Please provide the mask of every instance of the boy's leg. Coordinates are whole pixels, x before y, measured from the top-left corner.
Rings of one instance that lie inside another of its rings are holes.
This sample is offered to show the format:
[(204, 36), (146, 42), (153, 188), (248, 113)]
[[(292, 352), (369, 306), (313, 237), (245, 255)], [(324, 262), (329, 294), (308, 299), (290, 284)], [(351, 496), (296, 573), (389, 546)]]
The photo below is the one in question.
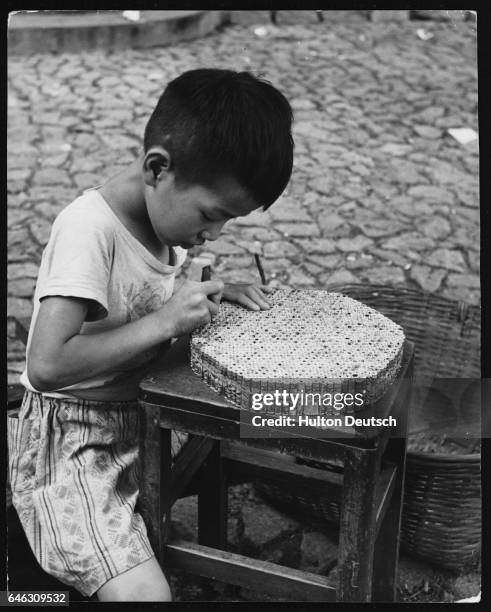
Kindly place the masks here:
[(100, 588), (97, 592), (98, 601), (171, 601), (171, 592), (166, 578), (154, 556), (146, 561), (119, 575), (111, 579)]

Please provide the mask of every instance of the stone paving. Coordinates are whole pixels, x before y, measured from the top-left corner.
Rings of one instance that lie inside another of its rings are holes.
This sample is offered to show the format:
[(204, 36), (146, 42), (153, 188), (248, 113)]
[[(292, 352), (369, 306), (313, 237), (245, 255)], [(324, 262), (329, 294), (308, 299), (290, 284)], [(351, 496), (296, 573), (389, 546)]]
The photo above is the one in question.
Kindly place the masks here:
[[(480, 302), (479, 267), (480, 237), (479, 225), (478, 142), (462, 145), (447, 133), (448, 128), (468, 127), (477, 131), (477, 48), (475, 23), (458, 19), (448, 22), (371, 22), (359, 11), (325, 11), (325, 22), (318, 23), (313, 11), (279, 12), (277, 27), (270, 25), (266, 11), (233, 12), (231, 25), (204, 39), (163, 48), (74, 54), (9, 57), (8, 102), (8, 315), (16, 317), (29, 317), (38, 265), (55, 215), (84, 189), (101, 183), (106, 177), (122, 169), (140, 149), (144, 124), (166, 82), (187, 69), (211, 66), (250, 70), (265, 77), (287, 94), (295, 113), (295, 167), (289, 188), (267, 213), (258, 212), (229, 224), (222, 238), (205, 248), (217, 255), (216, 272), (225, 280), (258, 280), (251, 253), (261, 252), (265, 271), (272, 286), (323, 287), (339, 282), (384, 283), (418, 288), (470, 303)], [(14, 322), (8, 319), (8, 356), (9, 384), (16, 383), (24, 364), (24, 346), (15, 337)], [(432, 36), (423, 41), (416, 32), (421, 28)]]
[[(98, 184), (133, 158), (140, 146), (144, 124), (165, 83), (185, 70), (203, 65), (244, 69), (263, 75), (286, 93), (295, 111), (295, 165), (292, 180), (285, 194), (267, 213), (259, 212), (229, 224), (220, 240), (205, 247), (218, 255), (216, 270), (224, 279), (257, 280), (251, 253), (256, 249), (263, 254), (265, 271), (273, 286), (324, 287), (337, 282), (367, 282), (405, 285), (473, 303), (479, 302), (479, 204), (477, 143), (462, 146), (447, 133), (447, 128), (468, 127), (477, 130), (477, 75), (475, 23), (460, 20), (453, 22), (370, 22), (358, 11), (329, 11), (325, 23), (318, 23), (312, 11), (279, 12), (277, 28), (269, 24), (266, 11), (233, 13), (235, 24), (202, 39), (169, 47), (142, 51), (131, 50), (110, 54), (99, 51), (83, 54), (41, 55), (9, 58), (8, 123), (8, 315), (29, 316), (37, 269), (55, 215), (85, 188)], [(24, 360), (23, 347), (9, 337), (9, 382), (15, 382)], [(423, 42), (415, 32), (424, 26), (434, 37)]]

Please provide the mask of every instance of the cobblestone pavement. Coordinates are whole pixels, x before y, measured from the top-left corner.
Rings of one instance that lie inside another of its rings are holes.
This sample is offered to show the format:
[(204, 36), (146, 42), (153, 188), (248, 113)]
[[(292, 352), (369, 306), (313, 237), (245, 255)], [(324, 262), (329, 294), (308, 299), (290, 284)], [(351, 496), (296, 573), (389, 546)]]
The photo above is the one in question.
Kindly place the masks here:
[[(185, 70), (205, 65), (248, 70), (265, 76), (285, 92), (295, 109), (295, 171), (286, 193), (267, 213), (259, 212), (229, 224), (222, 239), (205, 247), (218, 255), (216, 270), (224, 279), (257, 280), (250, 253), (258, 248), (264, 258), (264, 268), (273, 285), (320, 288), (336, 282), (376, 282), (413, 286), (472, 303), (479, 302), (479, 248), (478, 143), (462, 146), (447, 133), (447, 128), (468, 127), (477, 130), (477, 72), (475, 23), (459, 20), (454, 22), (418, 21), (372, 23), (357, 11), (327, 11), (325, 23), (318, 23), (312, 11), (279, 12), (277, 28), (270, 26), (266, 11), (233, 14), (233, 21), (242, 21), (206, 38), (165, 48), (117, 52), (9, 57), (8, 109), (8, 314), (29, 317), (37, 270), (53, 219), (82, 189), (98, 184), (133, 158), (140, 145), (144, 124), (165, 83)], [(14, 382), (23, 365), (24, 349), (10, 337), (9, 380)], [(416, 31), (423, 28), (434, 36), (421, 41)]]
[[(324, 23), (317, 22), (313, 11), (279, 12), (277, 28), (270, 25), (266, 11), (247, 13), (233, 13), (233, 24), (206, 38), (165, 48), (125, 51), (109, 54), (99, 51), (82, 54), (44, 55), (9, 58), (8, 129), (8, 315), (29, 317), (38, 265), (55, 215), (84, 189), (97, 184), (132, 160), (140, 147), (144, 124), (166, 82), (187, 69), (212, 66), (251, 70), (264, 76), (288, 95), (295, 112), (295, 168), (289, 188), (267, 213), (258, 212), (229, 224), (222, 238), (205, 248), (217, 255), (216, 271), (226, 280), (258, 280), (251, 253), (261, 251), (265, 270), (273, 286), (322, 287), (341, 282), (371, 282), (416, 287), (470, 303), (479, 303), (479, 240), (478, 143), (462, 145), (447, 133), (448, 128), (470, 127), (477, 131), (477, 49), (475, 23), (458, 20), (451, 22), (370, 22), (358, 11), (326, 11)], [(16, 383), (24, 364), (24, 345), (14, 337), (14, 325), (9, 323), (9, 383)]]

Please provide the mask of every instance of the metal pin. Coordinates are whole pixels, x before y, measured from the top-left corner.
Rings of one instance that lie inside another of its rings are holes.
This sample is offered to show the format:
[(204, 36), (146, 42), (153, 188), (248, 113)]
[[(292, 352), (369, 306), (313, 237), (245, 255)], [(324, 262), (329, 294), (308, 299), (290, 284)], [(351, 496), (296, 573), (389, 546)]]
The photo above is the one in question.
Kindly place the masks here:
[(261, 263), (259, 254), (255, 253), (254, 255), (255, 261), (261, 280), (262, 284), (266, 286), (267, 282), (263, 268)]

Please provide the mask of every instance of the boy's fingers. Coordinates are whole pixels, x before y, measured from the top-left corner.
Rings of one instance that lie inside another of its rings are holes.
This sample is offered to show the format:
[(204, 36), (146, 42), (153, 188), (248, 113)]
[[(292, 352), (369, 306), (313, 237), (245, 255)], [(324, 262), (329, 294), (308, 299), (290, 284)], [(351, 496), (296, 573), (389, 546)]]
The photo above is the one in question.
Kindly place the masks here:
[(219, 305), (221, 301), (223, 292), (223, 290), (221, 291), (207, 294), (207, 298), (212, 301), (216, 304)]
[(219, 306), (213, 301), (208, 300), (208, 306), (210, 314), (212, 317), (219, 313)]
[(210, 295), (209, 293), (208, 298), (212, 300), (219, 306), (223, 296), (223, 293), (225, 289), (225, 285), (214, 273), (211, 280), (214, 280), (220, 282), (223, 286), (222, 290), (216, 293)]
[(221, 299), (221, 294), (213, 294), (209, 296), (208, 295), (208, 300), (214, 303), (217, 307), (220, 305)]
[(249, 296), (257, 303), (262, 307), (266, 309), (268, 309), (272, 306), (270, 304), (262, 293), (260, 289), (257, 287), (251, 287), (249, 291)]
[(272, 292), (274, 288), (266, 285), (259, 285), (259, 288), (266, 293), (270, 293)]
[(205, 293), (207, 295), (218, 293), (222, 293), (224, 288), (224, 283), (220, 280), (211, 280), (200, 283), (201, 288)]
[(242, 305), (251, 310), (257, 311), (260, 310), (260, 307), (253, 299), (246, 295), (241, 295), (238, 299), (237, 301)]

